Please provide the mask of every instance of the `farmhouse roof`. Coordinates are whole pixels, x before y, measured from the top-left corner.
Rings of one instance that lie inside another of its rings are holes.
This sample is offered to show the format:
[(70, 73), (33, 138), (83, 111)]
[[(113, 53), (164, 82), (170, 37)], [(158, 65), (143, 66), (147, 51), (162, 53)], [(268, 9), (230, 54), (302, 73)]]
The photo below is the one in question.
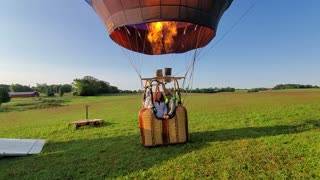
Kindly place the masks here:
[(31, 95), (35, 93), (39, 93), (35, 91), (33, 92), (9, 92), (9, 95)]

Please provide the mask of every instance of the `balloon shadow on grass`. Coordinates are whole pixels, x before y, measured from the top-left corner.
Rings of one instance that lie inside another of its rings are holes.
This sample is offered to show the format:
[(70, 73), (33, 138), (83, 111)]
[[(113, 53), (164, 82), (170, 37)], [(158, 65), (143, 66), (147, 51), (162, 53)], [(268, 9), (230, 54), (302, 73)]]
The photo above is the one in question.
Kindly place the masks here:
[(298, 125), (269, 126), (261, 127), (250, 127), (201, 132), (194, 132), (190, 134), (191, 138), (189, 143), (181, 145), (165, 146), (153, 148), (146, 148), (141, 145), (139, 141), (140, 136), (139, 134), (124, 136), (100, 138), (101, 139), (86, 139), (61, 142), (48, 142), (40, 155), (32, 156), (21, 158), (16, 158), (2, 159), (0, 163), (1, 170), (6, 167), (7, 171), (0, 170), (0, 178), (20, 178), (57, 179), (84, 179), (91, 178), (95, 179), (104, 178), (113, 178), (125, 176), (134, 172), (146, 170), (154, 166), (163, 162), (191, 152), (197, 150), (210, 146), (209, 143), (213, 142), (235, 140), (247, 139), (271, 136), (275, 136), (285, 134), (295, 134), (315, 129), (320, 129), (320, 120), (310, 120)]

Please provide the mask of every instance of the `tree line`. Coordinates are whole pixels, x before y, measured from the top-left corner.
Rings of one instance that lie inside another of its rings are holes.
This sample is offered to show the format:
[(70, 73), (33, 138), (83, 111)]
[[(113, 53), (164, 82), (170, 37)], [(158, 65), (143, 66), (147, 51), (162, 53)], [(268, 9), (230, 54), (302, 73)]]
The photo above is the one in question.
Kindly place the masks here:
[(276, 90), (291, 89), (305, 89), (316, 88), (320, 88), (319, 86), (308, 85), (296, 84), (279, 84), (277, 85), (272, 88), (254, 88), (247, 90), (248, 93), (264, 91), (272, 90)]
[(211, 88), (204, 88), (188, 89), (182, 89), (181, 92), (186, 93), (214, 93), (229, 92), (235, 92), (235, 88), (227, 87), (220, 88), (216, 87), (215, 88), (209, 87)]
[(54, 84), (53, 85), (41, 84), (36, 84), (36, 86), (30, 86), (18, 84), (14, 84), (8, 85), (4, 84), (0, 84), (0, 88), (2, 88), (6, 90), (8, 92), (32, 92), (36, 91), (42, 93), (46, 93), (48, 90), (54, 93), (58, 93), (61, 90), (66, 93), (68, 93), (72, 91), (72, 86), (69, 84), (58, 85)]
[(249, 93), (258, 92), (263, 91), (267, 91), (271, 89), (269, 88), (253, 88), (246, 91)]
[(273, 89), (273, 90), (288, 89), (299, 89), (314, 88), (319, 88), (319, 86), (308, 85), (296, 84), (278, 84), (280, 85), (276, 85)]
[[(46, 94), (48, 96), (54, 96), (55, 92), (61, 95), (62, 97), (64, 93), (68, 93), (72, 92), (74, 96), (75, 95), (80, 96), (93, 96), (101, 94), (116, 93), (137, 93), (141, 92), (140, 90), (136, 91), (137, 90), (119, 90), (117, 86), (112, 86), (109, 82), (97, 79), (91, 76), (85, 76), (85, 77), (73, 80), (73, 83), (69, 84), (54, 84), (50, 85), (46, 84), (35, 84), (37, 85), (32, 87), (24, 85), (18, 84), (14, 84), (8, 85), (4, 84), (0, 84), (0, 87), (3, 99), (1, 102), (8, 101), (7, 94), (6, 96), (5, 92), (31, 92), (35, 91)], [(247, 90), (247, 92), (255, 92), (271, 90), (290, 89), (320, 88), (319, 86), (296, 84), (279, 84), (272, 88), (255, 88)], [(210, 93), (231, 92), (235, 92), (236, 88), (226, 87), (221, 88), (215, 87), (216, 88), (209, 87), (211, 88), (182, 89), (181, 88), (181, 92), (186, 93)]]
[(93, 96), (101, 94), (114, 93), (134, 93), (138, 91), (132, 91), (128, 90), (122, 91), (118, 89), (118, 87), (110, 85), (110, 83), (95, 78), (90, 76), (85, 76), (84, 78), (78, 79), (74, 79), (73, 84), (62, 84), (58, 85), (54, 84), (53, 85), (41, 84), (35, 84), (37, 85), (32, 87), (28, 86), (19, 84), (14, 84), (8, 85), (4, 84), (0, 84), (0, 107), (2, 103), (10, 102), (9, 92), (32, 92), (36, 91), (41, 93), (45, 93), (48, 96), (54, 96), (55, 93), (59, 93), (62, 97), (64, 93), (68, 93), (72, 92), (74, 96), (75, 95), (82, 96)]
[(135, 91), (126, 90), (124, 91), (119, 90), (117, 86), (113, 86), (108, 82), (89, 76), (85, 76), (85, 77), (78, 79), (74, 79), (72, 84), (54, 84), (50, 85), (46, 84), (41, 84), (37, 83), (36, 86), (30, 86), (18, 84), (14, 84), (8, 85), (4, 84), (0, 84), (0, 88), (4, 91), (9, 92), (31, 92), (38, 91), (36, 92), (47, 94), (47, 96), (51, 96), (55, 94), (56, 93), (60, 93), (58, 94), (63, 95), (63, 93), (68, 93), (72, 92), (74, 94), (72, 95), (87, 96), (93, 96), (101, 94), (114, 93), (134, 93)]

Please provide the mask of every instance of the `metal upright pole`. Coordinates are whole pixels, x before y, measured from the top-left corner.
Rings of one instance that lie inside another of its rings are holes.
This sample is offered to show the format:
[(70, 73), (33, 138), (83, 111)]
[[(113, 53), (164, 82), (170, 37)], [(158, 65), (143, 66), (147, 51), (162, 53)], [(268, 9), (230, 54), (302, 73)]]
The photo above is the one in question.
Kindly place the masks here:
[(88, 120), (88, 105), (86, 105), (86, 120)]

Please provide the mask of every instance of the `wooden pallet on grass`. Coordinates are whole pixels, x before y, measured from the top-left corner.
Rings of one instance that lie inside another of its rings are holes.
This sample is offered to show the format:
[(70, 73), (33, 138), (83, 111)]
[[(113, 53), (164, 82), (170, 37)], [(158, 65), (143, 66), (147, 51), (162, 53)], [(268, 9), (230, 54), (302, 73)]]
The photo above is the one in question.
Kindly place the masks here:
[(69, 126), (74, 125), (75, 125), (76, 130), (77, 129), (82, 126), (87, 126), (89, 125), (98, 126), (104, 123), (104, 120), (100, 119), (87, 119), (83, 120), (76, 121), (69, 123)]

